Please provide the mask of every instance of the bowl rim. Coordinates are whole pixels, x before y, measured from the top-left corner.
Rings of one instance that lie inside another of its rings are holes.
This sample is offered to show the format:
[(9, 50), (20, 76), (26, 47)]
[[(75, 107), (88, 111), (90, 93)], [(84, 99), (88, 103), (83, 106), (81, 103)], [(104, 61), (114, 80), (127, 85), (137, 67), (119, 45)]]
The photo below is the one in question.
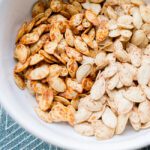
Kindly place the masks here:
[[(5, 89), (3, 89), (3, 85), (7, 84), (6, 80), (3, 79), (5, 79), (5, 75), (2, 63), (0, 63), (0, 73), (1, 71), (0, 80), (0, 103), (2, 106), (11, 117), (23, 128), (28, 132), (42, 140), (50, 144), (52, 144), (66, 149), (85, 150), (91, 150), (91, 146), (87, 146), (87, 142), (82, 142), (78, 143), (78, 141), (74, 141), (70, 139), (66, 138), (63, 137), (58, 134), (51, 132), (51, 136), (48, 134), (42, 133), (42, 131), (34, 127), (33, 122), (28, 122), (27, 124), (27, 120), (18, 113), (16, 113), (9, 103), (9, 100), (14, 99), (14, 97), (6, 96), (7, 93)], [(106, 150), (104, 149), (119, 150), (135, 149), (137, 148), (147, 146), (149, 143), (150, 145), (150, 132), (145, 133), (147, 134), (143, 134), (132, 139), (128, 140), (121, 141), (117, 143), (117, 142), (112, 143), (114, 142), (109, 143), (109, 140), (107, 140), (107, 143), (105, 142), (100, 143), (99, 146), (92, 144), (92, 149), (96, 150), (102, 148), (100, 149)], [(27, 116), (25, 112), (24, 115), (27, 119)], [(0, 50), (0, 57), (1, 55), (1, 51), (3, 50)], [(43, 131), (46, 131), (46, 129), (44, 130), (43, 128)]]
[[(89, 150), (89, 148), (87, 146), (83, 145), (82, 146), (78, 143), (74, 141), (72, 141), (74, 144), (71, 143), (69, 144), (68, 140), (59, 136), (60, 135), (54, 134), (52, 131), (51, 136), (50, 136), (42, 134), (40, 130), (35, 129), (31, 122), (26, 123), (26, 121), (19, 113), (15, 113), (10, 105), (9, 106), (8, 99), (6, 101), (6, 95), (0, 90), (0, 101), (2, 106), (15, 121), (28, 132), (46, 142), (50, 144), (52, 144), (58, 146), (62, 148), (70, 149), (83, 150)], [(150, 132), (149, 132), (143, 136), (138, 136), (135, 138), (128, 141), (122, 141), (116, 144), (117, 143), (111, 143), (103, 144), (102, 142), (101, 146), (103, 149), (107, 149), (111, 147), (111, 150), (118, 150), (135, 149), (141, 147), (147, 146), (150, 142), (149, 136), (150, 138)], [(100, 147), (95, 146), (94, 149), (95, 150), (99, 148)], [(1, 81), (2, 78), (3, 74), (0, 78)], [(0, 89), (2, 88), (2, 85), (0, 85)], [(57, 138), (52, 138), (55, 137)]]

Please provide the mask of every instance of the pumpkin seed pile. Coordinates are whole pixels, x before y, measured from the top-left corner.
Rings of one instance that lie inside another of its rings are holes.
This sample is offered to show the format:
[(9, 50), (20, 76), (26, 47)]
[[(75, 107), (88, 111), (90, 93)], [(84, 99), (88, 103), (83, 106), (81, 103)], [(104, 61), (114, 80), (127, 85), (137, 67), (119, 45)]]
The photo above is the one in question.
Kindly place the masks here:
[(34, 5), (32, 9), (32, 20), (23, 24), (18, 32), (16, 40), (16, 48), (14, 54), (15, 59), (18, 61), (14, 69), (14, 78), (16, 83), (20, 89), (28, 88), (30, 92), (34, 95), (38, 104), (36, 112), (39, 117), (48, 123), (57, 122), (67, 122), (79, 133), (86, 136), (94, 136), (100, 140), (108, 139), (117, 134), (122, 134), (124, 131), (128, 122), (136, 130), (144, 129), (150, 127), (150, 37), (150, 5), (146, 5), (143, 0), (70, 0), (66, 3), (61, 0), (45, 0), (47, 1), (38, 0)]

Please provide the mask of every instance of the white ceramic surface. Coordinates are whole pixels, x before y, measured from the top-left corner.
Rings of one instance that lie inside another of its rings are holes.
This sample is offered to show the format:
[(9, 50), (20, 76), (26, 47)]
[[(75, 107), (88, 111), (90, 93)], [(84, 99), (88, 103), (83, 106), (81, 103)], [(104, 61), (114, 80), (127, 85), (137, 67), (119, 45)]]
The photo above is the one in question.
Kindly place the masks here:
[(11, 116), (23, 127), (31, 133), (36, 136), (50, 143), (66, 148), (70, 149), (74, 149), (81, 150), (79, 149), (89, 150), (93, 149), (94, 150), (100, 149), (104, 150), (105, 149), (118, 150), (138, 148), (150, 144), (150, 130), (144, 130), (139, 132), (135, 132), (129, 128), (125, 132), (123, 135), (117, 136), (110, 140), (104, 141), (99, 141), (95, 140), (92, 136), (91, 138), (81, 136), (75, 133), (72, 128), (65, 124), (47, 124), (40, 120), (36, 115), (34, 111), (34, 108), (36, 105), (35, 99), (26, 91), (22, 91), (17, 88), (13, 80), (12, 71), (13, 73), (13, 68), (15, 63), (13, 59), (14, 43), (17, 30), (20, 25), (24, 20), (29, 18), (32, 4), (33, 4), (34, 0), (0, 0), (0, 102)]

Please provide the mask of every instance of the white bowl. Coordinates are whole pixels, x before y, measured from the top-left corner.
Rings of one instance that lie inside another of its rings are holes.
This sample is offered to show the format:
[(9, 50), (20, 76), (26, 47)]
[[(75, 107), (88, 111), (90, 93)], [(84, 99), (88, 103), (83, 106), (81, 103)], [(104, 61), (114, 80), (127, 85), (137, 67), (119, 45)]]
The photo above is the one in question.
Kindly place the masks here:
[(35, 99), (26, 91), (22, 91), (17, 88), (13, 80), (13, 68), (15, 63), (13, 58), (13, 54), (15, 43), (14, 44), (16, 34), (19, 27), (23, 21), (29, 18), (32, 4), (34, 3), (34, 0), (0, 0), (0, 99), (1, 103), (10, 115), (23, 127), (29, 132), (45, 141), (68, 149), (87, 150), (107, 149), (116, 150), (130, 149), (139, 148), (150, 144), (150, 130), (143, 130), (139, 132), (135, 132), (129, 128), (125, 132), (123, 135), (117, 136), (110, 140), (104, 141), (97, 141), (95, 138), (91, 137), (90, 138), (81, 136), (76, 133), (72, 128), (65, 124), (47, 124), (40, 120), (36, 115), (34, 111), (34, 108), (36, 105)]

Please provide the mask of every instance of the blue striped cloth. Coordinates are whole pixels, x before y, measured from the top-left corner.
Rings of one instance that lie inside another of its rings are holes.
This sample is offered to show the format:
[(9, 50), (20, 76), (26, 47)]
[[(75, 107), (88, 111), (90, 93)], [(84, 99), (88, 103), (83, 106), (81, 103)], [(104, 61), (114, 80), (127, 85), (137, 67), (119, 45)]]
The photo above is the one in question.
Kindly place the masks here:
[[(57, 147), (46, 143), (39, 139), (35, 137), (23, 129), (7, 114), (4, 110), (0, 104), (0, 150), (64, 150), (62, 149)], [(147, 148), (140, 149), (143, 150), (150, 150), (150, 147), (145, 147)]]
[(0, 104), (0, 150), (62, 150), (62, 149), (52, 145), (50, 145), (35, 137), (23, 129), (7, 114), (4, 110)]

